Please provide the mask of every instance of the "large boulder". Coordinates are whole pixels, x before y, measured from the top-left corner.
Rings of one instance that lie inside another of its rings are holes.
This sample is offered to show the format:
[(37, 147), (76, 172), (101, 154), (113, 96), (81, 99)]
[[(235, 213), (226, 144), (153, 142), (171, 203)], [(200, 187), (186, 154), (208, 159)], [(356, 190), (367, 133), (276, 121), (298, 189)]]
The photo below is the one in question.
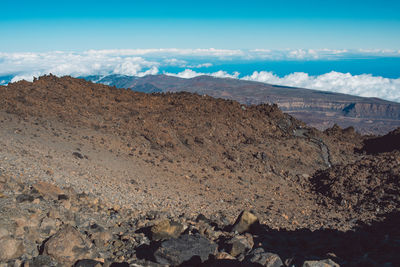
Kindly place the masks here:
[(90, 249), (89, 249), (87, 240), (73, 227), (69, 225), (65, 225), (63, 228), (54, 235), (45, 243), (44, 248), (44, 254), (50, 256), (59, 262), (67, 264), (73, 263), (81, 259), (87, 259), (91, 257)]
[(236, 221), (233, 226), (232, 230), (235, 231), (239, 233), (243, 233), (251, 230), (259, 224), (259, 221), (257, 217), (253, 214), (247, 211), (242, 211), (242, 212), (238, 217)]

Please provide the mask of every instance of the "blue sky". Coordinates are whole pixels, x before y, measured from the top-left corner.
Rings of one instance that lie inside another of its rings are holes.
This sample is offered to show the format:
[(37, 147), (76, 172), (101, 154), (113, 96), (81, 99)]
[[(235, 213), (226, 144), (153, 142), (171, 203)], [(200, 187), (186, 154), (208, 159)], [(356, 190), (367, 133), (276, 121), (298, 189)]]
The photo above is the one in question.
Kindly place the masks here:
[(100, 0), (78, 1), (17, 1), (1, 0), (0, 22), (0, 52), (43, 51), (65, 50), (70, 51), (82, 51), (90, 49), (159, 48), (205, 48), (246, 49), (262, 48), (275, 49), (320, 48), (343, 49), (400, 49), (400, 1), (345, 1), (337, 0), (313, 1), (294, 1), (290, 0), (276, 1), (207, 1), (125, 1), (121, 0), (107, 1)]
[(214, 1), (120, 0), (90, 0), (48, 1), (0, 0), (0, 85), (23, 79), (28, 80), (46, 74), (81, 76), (114, 74), (140, 76), (152, 74), (165, 74), (188, 78), (203, 75), (240, 79), (381, 98), (400, 102), (400, 0), (361, 1), (327, 0), (280, 0), (268, 1), (246, 0)]

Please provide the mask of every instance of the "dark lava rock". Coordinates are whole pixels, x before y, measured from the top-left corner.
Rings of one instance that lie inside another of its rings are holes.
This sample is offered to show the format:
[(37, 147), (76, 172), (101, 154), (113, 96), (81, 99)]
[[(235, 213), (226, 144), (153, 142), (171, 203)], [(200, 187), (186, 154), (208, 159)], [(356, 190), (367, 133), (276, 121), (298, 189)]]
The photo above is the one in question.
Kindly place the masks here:
[(206, 261), (210, 255), (215, 255), (217, 251), (217, 245), (211, 242), (205, 238), (198, 235), (184, 235), (176, 239), (172, 239), (162, 242), (160, 247), (155, 251), (154, 256), (157, 262), (161, 264), (179, 265), (179, 264), (192, 262), (195, 263), (200, 263)]
[(79, 159), (83, 159), (84, 157), (81, 153), (77, 152), (73, 152), (72, 155)]
[(27, 202), (32, 202), (34, 199), (35, 198), (31, 195), (25, 194), (21, 194), (17, 196), (16, 199), (18, 203)]

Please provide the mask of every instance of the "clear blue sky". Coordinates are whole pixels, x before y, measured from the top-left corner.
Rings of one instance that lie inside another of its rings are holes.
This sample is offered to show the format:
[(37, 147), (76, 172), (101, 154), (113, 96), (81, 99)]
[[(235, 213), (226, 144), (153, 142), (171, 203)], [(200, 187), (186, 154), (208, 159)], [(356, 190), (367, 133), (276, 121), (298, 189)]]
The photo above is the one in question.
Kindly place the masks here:
[(279, 49), (284, 48), (299, 48), (400, 49), (400, 1), (377, 1), (365, 0), (361, 1), (323, 0), (238, 1), (234, 0), (226, 1), (166, 1), (153, 0), (127, 1), (122, 0), (106, 1), (100, 0), (36, 1), (1, 0), (0, 5), (0, 52), (70, 50), (137, 48), (240, 48), (244, 49), (259, 48)]

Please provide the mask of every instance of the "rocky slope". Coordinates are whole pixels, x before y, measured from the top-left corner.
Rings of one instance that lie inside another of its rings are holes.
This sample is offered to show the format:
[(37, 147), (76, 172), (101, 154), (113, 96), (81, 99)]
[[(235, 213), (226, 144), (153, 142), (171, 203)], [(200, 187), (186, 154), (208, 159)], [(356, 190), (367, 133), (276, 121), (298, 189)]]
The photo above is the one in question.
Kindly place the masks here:
[(119, 88), (129, 88), (143, 92), (169, 92), (186, 91), (234, 100), (247, 105), (265, 103), (275, 103), (284, 111), (314, 127), (323, 130), (337, 124), (343, 127), (353, 126), (358, 131), (365, 134), (383, 134), (400, 126), (400, 104), (375, 98), (366, 98), (336, 93), (298, 88), (294, 88), (233, 79), (224, 79), (207, 76), (202, 76), (189, 79), (185, 79), (161, 75), (147, 76), (142, 78), (119, 75), (112, 75), (104, 77), (86, 77), (86, 79), (109, 85), (113, 85)]
[[(0, 87), (0, 233), (0, 262), (5, 266), (138, 266), (178, 265), (195, 266), (292, 266), (381, 265), (396, 266), (400, 236), (397, 227), (400, 207), (398, 166), (400, 162), (398, 129), (383, 137), (361, 136), (352, 128), (343, 129), (337, 126), (321, 132), (280, 111), (278, 107), (264, 104), (249, 106), (233, 101), (186, 93), (146, 94), (107, 86), (69, 77), (58, 78), (52, 75), (41, 77), (32, 83), (22, 81)], [(370, 150), (376, 142), (388, 148), (383, 151)]]

